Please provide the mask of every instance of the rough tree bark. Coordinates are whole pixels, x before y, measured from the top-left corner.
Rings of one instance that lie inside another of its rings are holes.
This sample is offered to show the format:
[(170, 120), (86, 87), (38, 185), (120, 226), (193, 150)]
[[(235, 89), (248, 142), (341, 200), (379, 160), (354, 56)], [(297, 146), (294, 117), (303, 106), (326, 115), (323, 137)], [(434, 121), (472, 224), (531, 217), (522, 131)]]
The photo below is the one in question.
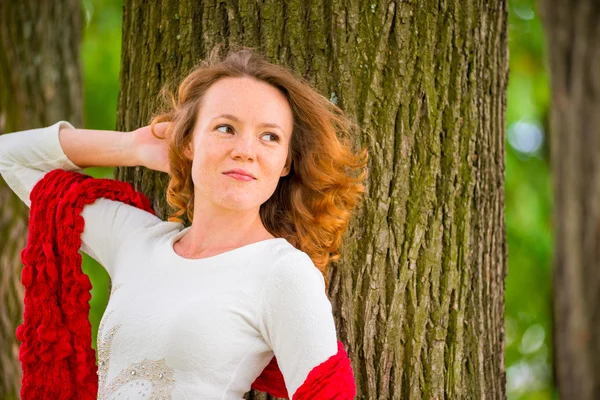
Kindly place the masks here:
[(600, 398), (600, 293), (600, 116), (597, 112), (600, 108), (600, 2), (592, 0), (581, 0), (574, 2), (563, 0), (553, 1), (543, 0), (538, 3), (547, 35), (552, 94), (550, 139), (554, 194), (554, 228), (555, 252), (553, 270), (554, 355), (555, 377), (561, 398), (588, 400)]
[[(487, 2), (470, 0), (424, 1), (252, 1), (130, 0), (124, 6), (123, 40), (118, 129), (131, 130), (149, 122), (157, 93), (166, 81), (180, 80), (217, 42), (244, 44), (262, 49), (270, 60), (292, 68), (307, 78), (318, 90), (355, 117), (368, 133), (355, 139), (370, 148), (370, 178), (367, 198), (346, 237), (342, 261), (330, 267), (330, 291), (340, 339), (346, 344), (356, 374), (358, 399), (505, 399), (504, 346), (504, 285), (507, 266), (504, 213), (504, 135), (508, 72), (506, 0)], [(152, 198), (158, 215), (166, 218), (164, 193), (167, 175), (142, 168), (118, 168), (114, 177), (127, 181)], [(265, 399), (267, 395), (249, 392), (248, 399)]]
[[(78, 126), (83, 125), (82, 91), (79, 52), (82, 30), (79, 0), (58, 0), (48, 4), (29, 0), (25, 1), (0, 1), (0, 134), (50, 125), (64, 118)], [(17, 399), (20, 388), (21, 373), (15, 329), (22, 319), (23, 289), (20, 281), (21, 271), (20, 251), (26, 246), (28, 209), (8, 187), (0, 176), (0, 305), (0, 399)]]

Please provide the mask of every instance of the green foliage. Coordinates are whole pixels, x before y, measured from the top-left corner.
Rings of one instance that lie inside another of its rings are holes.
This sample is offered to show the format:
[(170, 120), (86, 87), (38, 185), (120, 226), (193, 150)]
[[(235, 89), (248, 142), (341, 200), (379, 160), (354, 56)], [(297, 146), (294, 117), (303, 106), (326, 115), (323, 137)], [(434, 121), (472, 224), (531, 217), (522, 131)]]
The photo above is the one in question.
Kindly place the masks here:
[[(509, 0), (509, 29), (510, 75), (508, 93), (506, 163), (505, 202), (508, 248), (508, 275), (506, 285), (505, 307), (507, 387), (508, 399), (546, 400), (556, 398), (552, 376), (552, 335), (551, 273), (552, 247), (551, 205), (552, 197), (548, 156), (547, 119), (550, 97), (550, 85), (545, 59), (545, 37), (533, 0)], [(537, 151), (535, 140), (536, 134), (541, 133), (542, 142)]]
[(84, 37), (81, 50), (84, 73), (84, 107), (86, 128), (93, 129), (114, 129), (116, 125), (116, 114), (119, 85), (119, 76), (121, 45), (122, 0), (84, 0), (83, 5), (86, 22)]

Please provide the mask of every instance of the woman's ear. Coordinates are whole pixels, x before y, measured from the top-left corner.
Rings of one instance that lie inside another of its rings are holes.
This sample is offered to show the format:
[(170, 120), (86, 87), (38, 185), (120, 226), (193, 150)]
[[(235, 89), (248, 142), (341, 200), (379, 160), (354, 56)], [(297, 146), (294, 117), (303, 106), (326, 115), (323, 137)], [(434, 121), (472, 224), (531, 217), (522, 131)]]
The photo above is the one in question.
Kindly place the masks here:
[(289, 158), (285, 165), (280, 176), (282, 177), (286, 176), (290, 173), (291, 169), (291, 163), (293, 162)]
[(193, 161), (193, 152), (192, 147), (193, 145), (191, 141), (185, 146), (184, 147), (183, 152), (186, 157), (191, 161)]

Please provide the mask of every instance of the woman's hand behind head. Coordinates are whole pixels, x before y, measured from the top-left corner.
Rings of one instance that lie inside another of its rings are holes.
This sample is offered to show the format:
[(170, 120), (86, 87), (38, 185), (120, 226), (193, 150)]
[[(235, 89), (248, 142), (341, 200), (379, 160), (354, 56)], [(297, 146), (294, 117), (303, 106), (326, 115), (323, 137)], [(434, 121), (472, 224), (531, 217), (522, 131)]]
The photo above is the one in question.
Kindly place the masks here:
[(165, 139), (166, 130), (169, 124), (168, 122), (161, 122), (154, 125), (154, 132), (157, 136), (154, 135), (150, 125), (142, 127), (132, 132), (131, 132), (139, 165), (153, 170), (170, 173), (167, 142)]

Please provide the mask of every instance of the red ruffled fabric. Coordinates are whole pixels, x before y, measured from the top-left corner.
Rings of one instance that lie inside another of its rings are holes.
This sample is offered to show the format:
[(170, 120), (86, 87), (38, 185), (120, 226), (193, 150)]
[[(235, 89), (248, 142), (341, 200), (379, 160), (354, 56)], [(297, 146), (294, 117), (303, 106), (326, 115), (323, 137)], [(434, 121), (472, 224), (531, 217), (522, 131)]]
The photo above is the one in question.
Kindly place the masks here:
[[(356, 387), (353, 372), (350, 361), (341, 341), (337, 342), (338, 349), (337, 353), (324, 362), (312, 369), (304, 382), (296, 391), (293, 395), (292, 400), (344, 400), (353, 399), (356, 395)], [(253, 384), (252, 388), (260, 391), (267, 392), (275, 397), (290, 398), (280, 371), (275, 356)]]
[[(84, 219), (80, 215), (85, 205), (94, 203), (97, 198), (106, 198), (126, 203), (154, 214), (149, 201), (142, 193), (135, 191), (129, 183), (110, 179), (98, 179), (76, 172), (57, 169), (47, 173), (35, 186), (30, 195), (31, 203), (28, 241), (20, 256), (23, 263), (22, 282), (25, 288), (23, 322), (16, 330), (17, 339), (21, 342), (19, 356), (23, 371), (21, 394), (23, 400), (97, 399), (98, 381), (94, 350), (91, 346), (91, 327), (88, 319), (91, 282), (81, 267), (82, 258), (78, 251), (81, 245), (80, 237), (84, 227)], [(294, 395), (293, 400), (306, 400), (353, 399), (355, 395), (355, 385), (351, 365), (342, 343), (338, 341), (338, 353), (312, 370), (303, 384)], [(274, 357), (251, 387), (278, 397), (288, 397), (283, 377)]]

